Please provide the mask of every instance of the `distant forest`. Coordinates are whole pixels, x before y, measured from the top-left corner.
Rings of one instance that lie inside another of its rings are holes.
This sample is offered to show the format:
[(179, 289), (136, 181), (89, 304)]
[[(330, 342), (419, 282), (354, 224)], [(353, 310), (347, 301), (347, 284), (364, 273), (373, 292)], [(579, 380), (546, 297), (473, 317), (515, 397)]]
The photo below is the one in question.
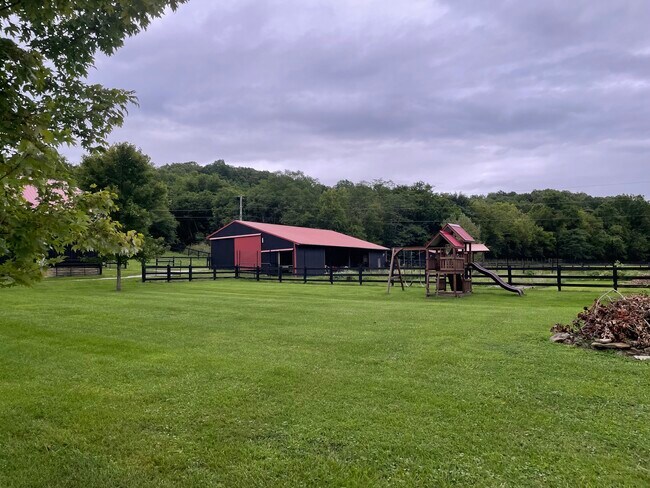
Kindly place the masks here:
[(546, 259), (555, 258), (577, 261), (650, 261), (650, 203), (642, 196), (625, 195), (605, 197), (547, 189), (529, 193), (499, 192), (481, 196), (438, 193), (431, 185), (421, 182), (402, 186), (388, 181), (354, 183), (344, 180), (331, 187), (299, 172), (270, 172), (227, 165), (223, 160), (204, 166), (191, 162), (165, 165), (156, 169), (159, 177), (169, 188), (170, 210), (178, 222), (176, 244), (191, 244), (202, 241), (208, 234), (239, 216), (239, 196), (243, 194), (243, 216), (245, 220), (332, 229), (387, 246), (422, 244), (447, 221), (458, 222), (479, 240), (491, 247), (493, 257)]

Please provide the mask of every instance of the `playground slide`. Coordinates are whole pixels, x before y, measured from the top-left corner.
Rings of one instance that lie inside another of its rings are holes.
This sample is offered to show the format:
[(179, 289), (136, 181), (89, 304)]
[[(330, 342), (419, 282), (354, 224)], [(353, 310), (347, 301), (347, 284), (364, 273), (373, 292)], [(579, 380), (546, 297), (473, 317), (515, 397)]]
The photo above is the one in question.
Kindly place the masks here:
[(502, 288), (508, 291), (516, 293), (520, 296), (524, 294), (522, 289), (511, 285), (506, 282), (496, 273), (487, 269), (482, 266), (474, 262), (470, 264), (475, 270), (484, 275), (490, 278), (495, 282)]

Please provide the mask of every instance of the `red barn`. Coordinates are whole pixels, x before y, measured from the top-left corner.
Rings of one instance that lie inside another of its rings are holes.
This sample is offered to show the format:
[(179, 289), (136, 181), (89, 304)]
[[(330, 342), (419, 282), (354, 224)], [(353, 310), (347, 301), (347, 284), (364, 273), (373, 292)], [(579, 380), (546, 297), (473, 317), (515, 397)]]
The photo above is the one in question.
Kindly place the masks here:
[(388, 248), (331, 230), (319, 229), (235, 220), (208, 236), (211, 246), (212, 266), (216, 268), (245, 267), (260, 267), (263, 272), (272, 273), (280, 267), (302, 274), (307, 267), (307, 274), (316, 274), (323, 273), (325, 267), (344, 268), (356, 268), (361, 266), (373, 269), (386, 267), (386, 255)]

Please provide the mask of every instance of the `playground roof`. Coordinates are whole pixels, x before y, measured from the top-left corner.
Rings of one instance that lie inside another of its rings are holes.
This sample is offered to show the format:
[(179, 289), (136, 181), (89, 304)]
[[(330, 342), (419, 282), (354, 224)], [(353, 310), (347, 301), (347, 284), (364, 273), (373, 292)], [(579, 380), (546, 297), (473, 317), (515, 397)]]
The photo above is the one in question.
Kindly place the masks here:
[(462, 242), (467, 243), (471, 243), (475, 242), (474, 238), (462, 227), (458, 224), (448, 223), (445, 227), (449, 228), (459, 237)]
[(467, 244), (471, 244), (471, 252), (489, 252), (489, 248), (481, 243), (477, 243), (471, 235), (464, 229), (460, 225), (448, 223), (430, 240), (426, 247), (436, 247), (440, 245), (441, 241), (444, 241), (456, 249), (463, 250)]
[(461, 249), (465, 246), (455, 238), (452, 233), (448, 232), (444, 230), (441, 230), (439, 234), (451, 245), (454, 247)]
[[(389, 250), (382, 246), (331, 230), (283, 225), (254, 222), (249, 221), (235, 220), (231, 224), (236, 222), (251, 228), (292, 242), (298, 245), (307, 245), (333, 247), (340, 247), (384, 251)], [(209, 238), (213, 236), (223, 229), (222, 228), (207, 237)]]

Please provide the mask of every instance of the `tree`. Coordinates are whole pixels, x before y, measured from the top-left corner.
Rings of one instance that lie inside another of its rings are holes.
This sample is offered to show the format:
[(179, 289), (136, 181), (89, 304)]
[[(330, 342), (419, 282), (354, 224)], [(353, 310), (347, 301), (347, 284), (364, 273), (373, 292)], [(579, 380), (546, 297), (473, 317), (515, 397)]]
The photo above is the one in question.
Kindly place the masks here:
[(551, 234), (542, 229), (526, 214), (517, 208), (516, 204), (499, 201), (495, 202), (484, 198), (473, 201), (472, 206), (473, 215), (472, 220), (480, 227), (482, 239), (483, 238), (495, 257), (543, 257), (545, 251), (551, 248), (552, 243)]
[[(69, 206), (55, 204), (47, 211), (33, 211), (22, 197), (23, 189), (28, 184), (37, 188), (43, 205), (50, 203), (49, 197), (69, 176), (66, 165), (56, 151), (60, 145), (78, 143), (88, 149), (96, 149), (114, 126), (121, 125), (128, 103), (136, 101), (132, 92), (84, 83), (85, 78), (98, 51), (111, 55), (122, 44), (125, 38), (142, 30), (168, 6), (174, 9), (185, 0), (149, 0), (142, 2), (127, 0), (0, 0), (0, 139), (0, 259), (3, 263), (1, 279), (3, 283), (30, 283), (42, 276), (38, 266), (19, 267), (17, 263), (37, 262), (43, 259), (43, 246), (32, 246), (21, 241), (29, 237), (52, 247), (70, 245), (83, 236), (84, 232), (69, 232), (57, 223), (65, 220), (72, 226), (81, 227), (90, 223), (82, 214), (70, 210)], [(73, 188), (58, 188), (71, 203), (76, 201)], [(84, 209), (102, 214), (106, 207)], [(94, 199), (95, 203), (104, 205), (108, 202)]]
[(4, 210), (1, 221), (3, 231), (11, 238), (0, 237), (0, 281), (0, 287), (16, 285), (29, 285), (42, 276), (41, 270), (43, 266), (57, 262), (61, 259), (48, 257), (52, 251), (60, 255), (69, 247), (76, 251), (92, 251), (130, 256), (137, 252), (142, 242), (142, 236), (134, 231), (122, 232), (121, 225), (110, 218), (110, 213), (115, 209), (111, 193), (104, 191), (93, 194), (70, 190), (67, 186), (60, 183), (49, 185), (52, 190), (39, 192), (38, 203), (33, 205), (23, 199), (20, 205), (2, 205)]
[(473, 222), (465, 213), (459, 210), (447, 217), (444, 221), (446, 223), (457, 223), (462, 227), (479, 243), (481, 239), (481, 232), (480, 227)]
[[(171, 242), (175, 237), (176, 222), (169, 210), (166, 184), (158, 179), (155, 169), (150, 159), (133, 145), (126, 143), (112, 145), (106, 152), (88, 155), (84, 157), (78, 170), (78, 176), (81, 189), (92, 190), (97, 188), (109, 190), (115, 194), (115, 205), (111, 217), (121, 223), (125, 228), (133, 229), (147, 237), (154, 239), (161, 238)], [(118, 272), (117, 285), (118, 291), (121, 287), (121, 266), (124, 256), (118, 253), (115, 257)], [(148, 249), (157, 249), (159, 245), (148, 239)]]
[(340, 232), (347, 233), (351, 233), (350, 224), (348, 218), (349, 214), (346, 210), (342, 200), (341, 192), (334, 189), (326, 190), (321, 196), (319, 203), (319, 210), (317, 216), (317, 222), (318, 226)]

